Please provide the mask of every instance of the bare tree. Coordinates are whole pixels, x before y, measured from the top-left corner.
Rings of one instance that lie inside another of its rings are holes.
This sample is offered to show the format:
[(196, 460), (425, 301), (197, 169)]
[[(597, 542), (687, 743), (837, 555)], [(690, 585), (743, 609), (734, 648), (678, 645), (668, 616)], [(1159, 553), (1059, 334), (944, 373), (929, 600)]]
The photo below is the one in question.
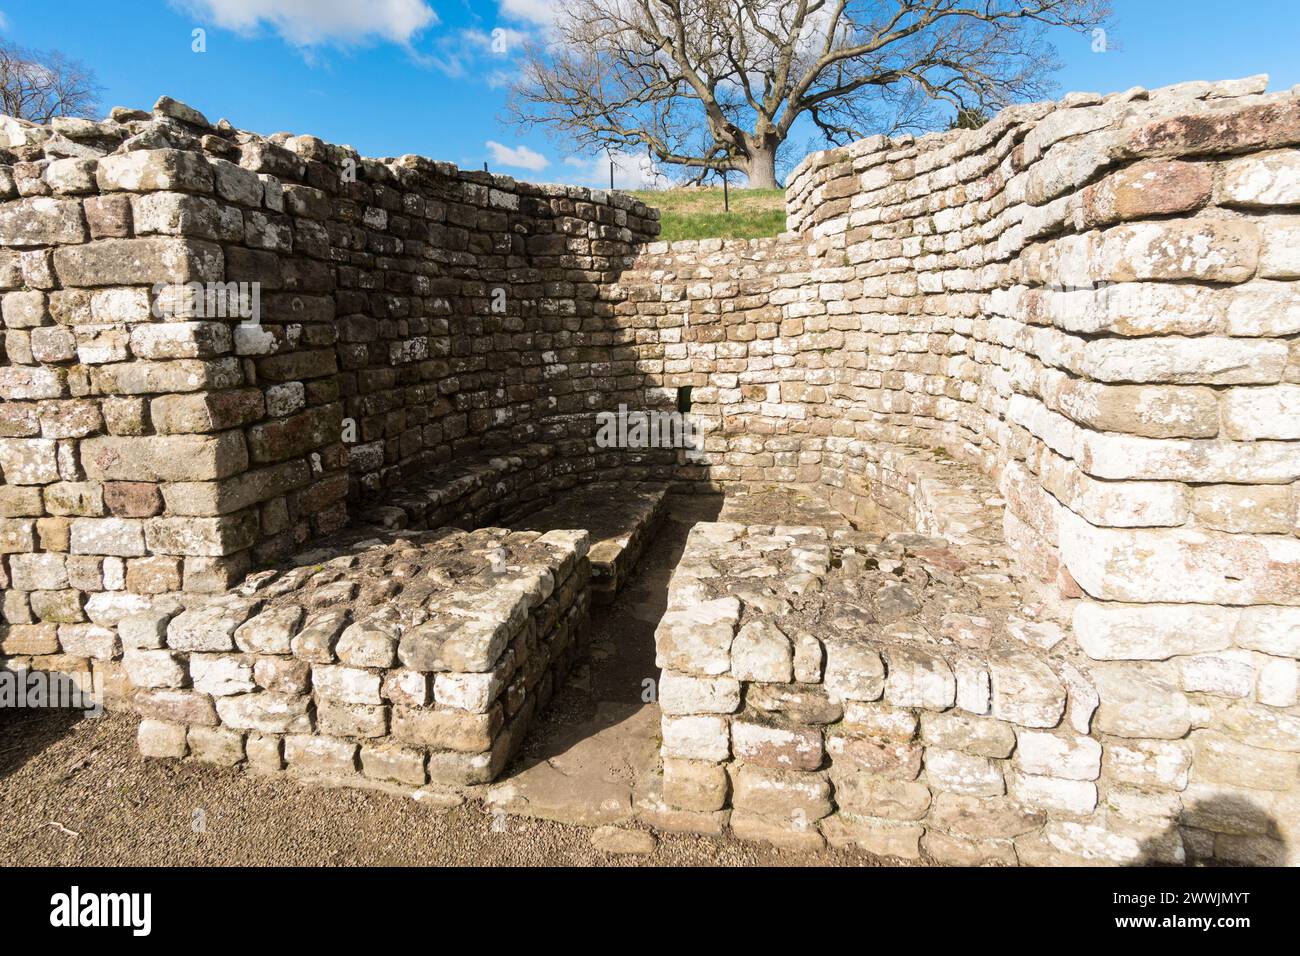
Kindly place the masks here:
[(1011, 102), (1044, 95), (1057, 61), (1045, 35), (1052, 27), (1088, 31), (1110, 18), (1109, 0), (566, 0), (548, 42), (531, 44), (509, 105), (512, 118), (523, 126), (541, 125), (581, 146), (619, 150), (646, 149), (658, 162), (686, 167), (697, 181), (718, 170), (746, 172), (752, 187), (775, 187), (776, 154), (800, 117), (807, 117), (826, 141), (839, 144), (873, 133), (941, 127), (954, 112), (994, 111)]
[(67, 57), (57, 51), (42, 52), (25, 49), (0, 40), (0, 111), (7, 115), (43, 124), (58, 116), (94, 118), (99, 105), (99, 86), (92, 71), (79, 61)]

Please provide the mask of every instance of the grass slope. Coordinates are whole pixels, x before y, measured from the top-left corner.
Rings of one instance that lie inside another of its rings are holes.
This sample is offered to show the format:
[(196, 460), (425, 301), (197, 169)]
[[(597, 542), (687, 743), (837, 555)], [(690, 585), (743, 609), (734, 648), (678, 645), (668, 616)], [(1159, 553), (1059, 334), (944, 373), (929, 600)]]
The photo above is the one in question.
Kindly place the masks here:
[(730, 194), (730, 212), (724, 211), (723, 189), (718, 188), (704, 189), (681, 189), (634, 192), (636, 198), (661, 210), (662, 231), (658, 239), (666, 241), (712, 238), (736, 239), (774, 236), (785, 230), (785, 190), (731, 189)]

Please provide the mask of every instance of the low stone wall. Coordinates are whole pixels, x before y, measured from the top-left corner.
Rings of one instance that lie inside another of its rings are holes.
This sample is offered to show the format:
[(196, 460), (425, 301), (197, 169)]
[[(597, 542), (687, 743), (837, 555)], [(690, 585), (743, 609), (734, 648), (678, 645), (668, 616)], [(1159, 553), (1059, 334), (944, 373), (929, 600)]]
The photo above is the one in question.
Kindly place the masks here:
[[(1185, 745), (1121, 739), (1161, 710), (1161, 701), (1100, 699), (1088, 661), (1068, 639), (1069, 625), (1043, 606), (1023, 608), (1007, 557), (909, 533), (880, 538), (808, 528), (702, 523), (694, 528), (671, 584), (668, 611), (656, 633), (663, 717), (663, 822), (675, 828), (715, 832), (727, 824), (735, 835), (799, 849), (854, 845), (881, 855), (958, 864), (1053, 864), (1092, 861), (1180, 863), (1212, 853), (1215, 808), (1190, 806), (1181, 831), (1167, 811), (1186, 782), (1192, 753)], [(1252, 839), (1228, 838), (1218, 855), (1257, 862), (1277, 861), (1277, 848)]]
[(120, 624), (126, 673), (136, 688), (140, 751), (150, 757), (183, 757), (358, 786), (373, 784), (410, 789), (487, 783), (509, 763), (533, 718), (583, 651), (591, 595), (587, 537), (583, 531), (517, 532), (488, 528), (472, 532), (449, 530), (366, 537), (351, 535), (300, 556), (298, 567), (257, 572), (226, 596), (181, 606), (162, 602), (147, 612), (127, 617)]
[[(1109, 694), (1140, 718), (1112, 723), (1104, 733), (1150, 751), (1186, 754), (1190, 771), (1169, 785), (1180, 797), (1149, 802), (1171, 824), (1189, 819), (1187, 843), (1229, 859), (1276, 859), (1293, 852), (1300, 819), (1300, 623), (1295, 610), (1300, 559), (1300, 434), (1294, 430), (1300, 379), (1300, 269), (1293, 254), (1300, 221), (1300, 90), (1268, 94), (1264, 77), (1224, 83), (1198, 83), (1012, 107), (978, 130), (893, 139), (878, 137), (807, 158), (789, 178), (789, 234), (755, 247), (719, 244), (693, 262), (687, 246), (651, 246), (620, 285), (665, 277), (664, 299), (686, 316), (681, 339), (721, 325), (723, 340), (687, 349), (696, 394), (717, 402), (699, 409), (715, 421), (698, 472), (787, 481), (795, 468), (855, 520), (928, 527), (933, 502), (947, 497), (946, 463), (965, 462), (995, 482), (1001, 529), (973, 529), (982, 542), (1004, 537), (1028, 594), (1042, 585), (1073, 620), (1068, 640), (1094, 666), (1103, 703)], [(761, 260), (800, 262), (791, 273), (767, 274)], [(906, 463), (915, 448), (933, 456), (925, 468)], [(649, 295), (649, 315), (664, 308)]]

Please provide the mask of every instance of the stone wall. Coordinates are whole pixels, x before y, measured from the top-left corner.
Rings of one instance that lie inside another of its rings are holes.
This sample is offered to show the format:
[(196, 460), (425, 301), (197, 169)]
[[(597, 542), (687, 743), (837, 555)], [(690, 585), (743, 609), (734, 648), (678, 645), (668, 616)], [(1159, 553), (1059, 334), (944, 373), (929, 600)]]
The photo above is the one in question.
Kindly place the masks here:
[[(45, 128), (5, 118), (0, 135), (0, 279), (4, 323), (0, 394), (0, 577), (5, 593), (0, 653), (19, 665), (87, 673), (108, 693), (125, 692), (115, 624), (167, 593), (221, 593), (254, 566), (284, 557), (344, 525), (371, 499), (444, 466), (464, 471), (510, 451), (526, 469), (503, 494), (499, 480), (449, 503), (444, 519), (470, 511), (542, 503), (556, 490), (604, 471), (618, 478), (621, 461), (592, 454), (590, 416), (627, 386), (630, 367), (600, 323), (611, 309), (599, 296), (638, 245), (657, 231), (657, 213), (624, 195), (570, 187), (529, 185), (412, 156), (377, 161), (308, 136), (257, 137), (164, 97), (151, 114), (118, 108), (105, 123), (62, 119)], [(207, 298), (226, 289), (248, 295), (238, 302)]]
[[(173, 594), (218, 593), (355, 517), (395, 526), (476, 525), (542, 505), (581, 481), (663, 479), (682, 490), (758, 481), (808, 484), (853, 520), (1008, 548), (1019, 563), (1007, 586), (1066, 614), (1061, 653), (1078, 656), (1101, 701), (1085, 735), (1109, 754), (1140, 753), (1153, 772), (1134, 785), (1149, 812), (1178, 826), (1190, 856), (1272, 861), (1295, 847), (1300, 740), (1297, 688), (1300, 624), (1300, 290), (1300, 91), (1267, 95), (1259, 78), (1014, 106), (979, 130), (864, 142), (808, 157), (790, 176), (788, 234), (749, 242), (652, 243), (657, 214), (621, 194), (522, 184), (413, 157), (373, 161), (307, 136), (245, 134), (164, 98), (151, 114), (119, 110), (109, 122), (0, 123), (0, 279), (5, 361), (0, 367), (0, 575), (5, 592), (0, 653), (19, 666), (95, 672), (102, 691), (128, 693), (116, 624)], [(703, 452), (599, 448), (598, 412), (687, 403), (705, 433)], [(259, 321), (157, 311), (156, 283), (260, 283)], [(1112, 856), (1103, 836), (1070, 849)], [(996, 497), (1000, 529), (981, 507)]]
[(292, 565), (255, 572), (229, 596), (186, 608), (165, 599), (120, 623), (125, 669), (136, 688), (140, 751), (150, 757), (183, 758), (325, 780), (332, 784), (385, 787), (410, 792), (432, 783), (436, 789), (486, 783), (500, 773), (519, 747), (530, 722), (584, 651), (591, 587), (587, 535), (580, 531), (524, 532), (442, 530), (382, 535), (344, 535), (322, 550), (303, 552)]
[[(1264, 94), (1265, 80), (1254, 78), (1013, 107), (981, 129), (894, 140), (876, 138), (807, 158), (790, 177), (790, 234), (755, 244), (650, 246), (621, 286), (665, 276), (668, 312), (686, 314), (687, 370), (713, 421), (703, 475), (815, 482), (841, 511), (859, 520), (916, 523), (946, 480), (934, 460), (918, 470), (908, 448), (927, 448), (992, 478), (1005, 505), (1001, 529), (1025, 576), (1073, 617), (1070, 644), (1082, 651), (1102, 701), (1092, 732), (1099, 740), (1190, 771), (1149, 779), (1140, 787), (1170, 820), (1184, 820), (1196, 855), (1279, 860), (1299, 823), (1300, 711), (1297, 707), (1300, 432), (1300, 262), (1300, 91)], [(790, 271), (765, 273), (761, 261), (799, 262)]]

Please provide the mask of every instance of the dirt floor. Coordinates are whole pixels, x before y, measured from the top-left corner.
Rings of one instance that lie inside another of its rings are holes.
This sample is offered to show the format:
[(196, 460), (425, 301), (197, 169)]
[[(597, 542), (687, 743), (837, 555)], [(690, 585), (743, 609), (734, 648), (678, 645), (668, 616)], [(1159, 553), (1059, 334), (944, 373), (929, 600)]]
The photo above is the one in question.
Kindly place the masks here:
[[(94, 720), (60, 711), (0, 711), (0, 865), (225, 865), (437, 865), (880, 866), (887, 862), (859, 852), (793, 853), (727, 839), (660, 833), (653, 853), (617, 856), (594, 847), (591, 828), (501, 812), (477, 800), (446, 810), (398, 796), (357, 790), (308, 788), (284, 778), (268, 778), (192, 762), (143, 760), (135, 750), (135, 718), (115, 713)], [(505, 779), (522, 780), (533, 767), (535, 800), (541, 805), (566, 788), (564, 777), (577, 765), (643, 749), (657, 725), (656, 713), (643, 711), (644, 680), (654, 677), (653, 631), (666, 603), (667, 582), (693, 523), (718, 517), (721, 498), (674, 498), (670, 513), (619, 601), (593, 614), (592, 657), (554, 701)], [(794, 524), (787, 500), (746, 502), (747, 520)], [(635, 781), (596, 767), (616, 797), (630, 801)], [(634, 828), (640, 826), (618, 809), (609, 817), (590, 820)], [(585, 817), (561, 797), (557, 814), (568, 819)], [(589, 743), (596, 730), (612, 736), (609, 748)]]

